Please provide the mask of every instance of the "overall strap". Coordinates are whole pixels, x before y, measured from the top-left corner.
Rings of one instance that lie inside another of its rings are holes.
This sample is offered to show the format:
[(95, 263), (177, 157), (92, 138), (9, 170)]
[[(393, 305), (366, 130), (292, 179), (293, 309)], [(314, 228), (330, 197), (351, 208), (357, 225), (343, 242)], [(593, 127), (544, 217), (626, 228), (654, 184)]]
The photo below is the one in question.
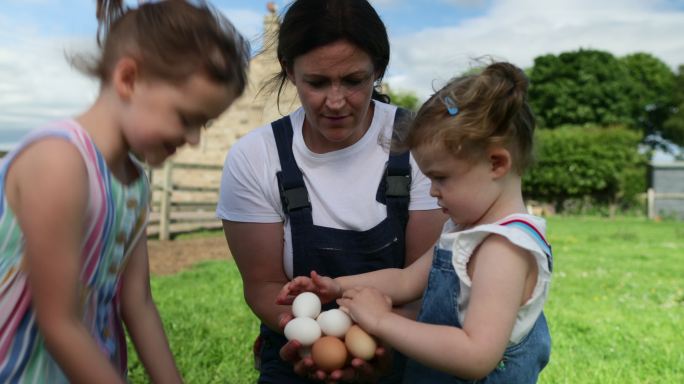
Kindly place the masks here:
[[(411, 174), (410, 157), (410, 152), (406, 150), (402, 152), (396, 152), (391, 147), (389, 157), (386, 168), (382, 185), (379, 191), (379, 201), (384, 202), (387, 207), (388, 217), (394, 217), (399, 219), (402, 232), (405, 230), (408, 219), (408, 208), (410, 200)], [(410, 117), (410, 111), (402, 108), (397, 108), (395, 115), (392, 138), (393, 142), (398, 141), (403, 141), (405, 135), (402, 129), (405, 129), (407, 119)]]
[(500, 224), (505, 226), (518, 228), (528, 234), (540, 247), (544, 253), (547, 257), (549, 271), (552, 272), (553, 268), (553, 259), (551, 245), (547, 242), (545, 238), (539, 230), (532, 224), (524, 220), (520, 219), (512, 219)]
[(310, 202), (302, 174), (296, 163), (292, 149), (293, 128), (289, 116), (286, 116), (272, 123), (272, 128), (275, 139), (281, 166), (281, 170), (276, 174), (278, 182), (281, 200), (284, 212), (292, 220), (292, 224), (305, 223), (311, 224), (312, 222)]

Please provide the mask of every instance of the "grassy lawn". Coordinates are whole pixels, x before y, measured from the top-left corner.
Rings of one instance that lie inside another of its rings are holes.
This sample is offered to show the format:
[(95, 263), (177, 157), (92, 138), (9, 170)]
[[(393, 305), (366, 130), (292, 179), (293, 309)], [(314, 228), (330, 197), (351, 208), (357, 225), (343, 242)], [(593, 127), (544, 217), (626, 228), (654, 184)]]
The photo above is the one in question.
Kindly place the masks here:
[[(555, 262), (554, 280), (546, 312), (553, 338), (552, 361), (542, 374), (540, 383), (684, 383), (684, 222), (651, 222), (638, 218), (623, 218), (615, 219), (554, 217), (549, 220), (549, 239), (554, 248)], [(166, 326), (172, 348), (187, 383), (253, 383), (256, 377), (251, 356), (251, 346), (258, 329), (258, 323), (244, 303), (239, 274), (233, 262), (207, 262), (178, 275), (152, 278), (153, 292)], [(132, 348), (130, 354), (130, 379), (133, 384), (148, 382)]]

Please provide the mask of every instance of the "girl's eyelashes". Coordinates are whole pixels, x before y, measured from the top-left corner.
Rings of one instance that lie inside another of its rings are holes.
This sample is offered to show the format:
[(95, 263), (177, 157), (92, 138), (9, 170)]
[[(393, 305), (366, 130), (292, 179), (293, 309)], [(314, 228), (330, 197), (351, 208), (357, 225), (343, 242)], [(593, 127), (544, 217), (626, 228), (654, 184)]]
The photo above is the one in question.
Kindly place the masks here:
[(183, 127), (188, 128), (196, 127), (207, 128), (212, 125), (215, 119), (209, 119), (204, 116), (197, 116), (189, 117), (183, 113), (178, 113), (179, 121)]
[(189, 127), (190, 125), (189, 119), (183, 114), (179, 114), (179, 120), (182, 126), (185, 127)]

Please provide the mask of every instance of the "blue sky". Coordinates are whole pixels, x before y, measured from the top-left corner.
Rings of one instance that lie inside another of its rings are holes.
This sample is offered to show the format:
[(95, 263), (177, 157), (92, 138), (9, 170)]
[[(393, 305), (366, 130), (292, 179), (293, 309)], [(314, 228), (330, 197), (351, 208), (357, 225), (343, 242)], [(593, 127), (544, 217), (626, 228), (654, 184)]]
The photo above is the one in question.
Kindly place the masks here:
[[(674, 68), (684, 63), (684, 0), (371, 0), (388, 27), (392, 48), (392, 57), (386, 80), (393, 89), (414, 91), (422, 98), (451, 77), (469, 69), (474, 58), (489, 55), (525, 67), (531, 66), (536, 56), (586, 48), (607, 50), (618, 56), (636, 52), (650, 52)], [(74, 70), (67, 63), (64, 53), (83, 53), (93, 49), (96, 28), (94, 0), (0, 0), (0, 133), (25, 130), (50, 120), (76, 114), (86, 108), (97, 96), (97, 84)], [(261, 31), (267, 0), (214, 0), (213, 4), (225, 13), (248, 38), (255, 38)], [(285, 8), (287, 1), (275, 1), (279, 9)]]

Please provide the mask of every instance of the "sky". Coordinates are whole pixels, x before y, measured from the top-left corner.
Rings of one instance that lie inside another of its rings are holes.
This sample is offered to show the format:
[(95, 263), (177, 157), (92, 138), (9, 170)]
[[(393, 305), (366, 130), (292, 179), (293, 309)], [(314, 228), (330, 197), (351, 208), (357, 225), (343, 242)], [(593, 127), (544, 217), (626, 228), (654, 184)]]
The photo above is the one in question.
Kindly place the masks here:
[[(684, 62), (684, 0), (370, 0), (387, 26), (391, 44), (391, 60), (385, 80), (393, 90), (414, 92), (423, 100), (450, 78), (469, 69), (480, 56), (509, 61), (523, 68), (532, 67), (535, 57), (582, 49), (600, 49), (621, 56), (637, 52), (647, 52), (659, 58), (674, 70)], [(96, 27), (94, 0), (0, 0), (0, 143), (11, 133), (21, 132), (51, 120), (75, 115), (87, 108), (97, 95), (98, 84), (69, 66), (66, 56), (94, 52)], [(238, 29), (257, 46), (266, 10), (266, 0), (213, 0), (213, 4), (231, 19)], [(280, 11), (290, 1), (274, 1)], [(134, 7), (137, 1), (128, 1)]]

